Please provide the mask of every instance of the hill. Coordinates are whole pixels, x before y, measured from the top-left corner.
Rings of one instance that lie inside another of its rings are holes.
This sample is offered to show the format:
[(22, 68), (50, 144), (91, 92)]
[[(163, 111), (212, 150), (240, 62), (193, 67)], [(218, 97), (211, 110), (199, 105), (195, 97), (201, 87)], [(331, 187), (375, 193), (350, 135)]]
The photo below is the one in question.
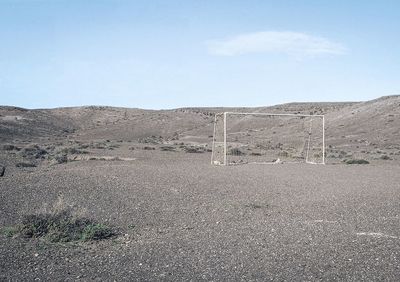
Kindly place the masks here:
[(168, 110), (147, 110), (132, 108), (125, 108), (94, 106), (31, 110), (14, 107), (0, 107), (0, 143), (21, 142), (49, 142), (57, 140), (117, 140), (133, 142), (151, 136), (160, 136), (165, 140), (178, 139), (185, 141), (204, 143), (210, 143), (213, 132), (214, 113), (228, 111), (258, 112), (324, 114), (326, 118), (326, 142), (329, 147), (328, 152), (334, 158), (349, 152), (357, 154), (363, 154), (367, 152), (376, 151), (394, 155), (400, 150), (400, 96), (385, 96), (368, 102), (318, 103), (291, 103), (267, 107), (245, 108), (184, 108)]

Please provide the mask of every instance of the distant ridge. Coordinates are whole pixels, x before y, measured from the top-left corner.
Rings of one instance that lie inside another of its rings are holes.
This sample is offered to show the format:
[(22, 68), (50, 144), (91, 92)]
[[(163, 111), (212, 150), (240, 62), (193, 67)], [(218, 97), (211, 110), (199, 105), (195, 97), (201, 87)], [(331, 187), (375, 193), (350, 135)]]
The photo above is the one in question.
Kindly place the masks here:
[(208, 136), (213, 134), (213, 116), (216, 112), (231, 111), (242, 111), (292, 113), (317, 113), (326, 115), (327, 128), (326, 137), (331, 143), (338, 144), (352, 140), (366, 140), (373, 143), (377, 142), (391, 144), (400, 141), (400, 95), (391, 95), (364, 102), (295, 102), (266, 107), (188, 107), (169, 110), (150, 110), (105, 106), (92, 106), (66, 107), (51, 109), (38, 109), (32, 110), (9, 106), (0, 106), (0, 143), (27, 140), (31, 141), (47, 139), (63, 139), (71, 137), (83, 139), (105, 139), (134, 140), (153, 135), (171, 136), (184, 132), (193, 136)]

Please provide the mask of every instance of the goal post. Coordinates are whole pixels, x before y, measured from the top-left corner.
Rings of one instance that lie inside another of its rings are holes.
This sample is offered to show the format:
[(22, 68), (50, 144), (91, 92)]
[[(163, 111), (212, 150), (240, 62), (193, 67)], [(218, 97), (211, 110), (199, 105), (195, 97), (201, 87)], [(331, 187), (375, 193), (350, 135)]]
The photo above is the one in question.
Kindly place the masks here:
[(265, 163), (273, 164), (278, 163), (298, 163), (325, 164), (325, 115), (276, 113), (223, 112), (215, 114), (214, 123), (214, 130), (212, 148), (211, 164), (216, 165), (226, 165), (252, 163), (260, 164)]

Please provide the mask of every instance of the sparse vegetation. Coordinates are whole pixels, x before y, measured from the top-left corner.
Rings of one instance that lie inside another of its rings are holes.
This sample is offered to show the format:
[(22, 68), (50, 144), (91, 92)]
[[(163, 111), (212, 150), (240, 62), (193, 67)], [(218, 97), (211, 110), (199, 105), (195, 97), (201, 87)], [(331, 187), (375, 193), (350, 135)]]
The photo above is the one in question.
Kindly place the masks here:
[(7, 226), (9, 227), (4, 227), (0, 229), (1, 233), (7, 237), (12, 237), (18, 233), (18, 228), (14, 227), (10, 226), (12, 227)]
[(283, 157), (289, 157), (290, 154), (286, 151), (282, 151), (280, 152), (279, 152), (278, 156)]
[(89, 152), (84, 150), (78, 149), (74, 147), (66, 147), (66, 148), (61, 149), (59, 153), (64, 154), (88, 154)]
[(246, 204), (245, 207), (248, 208), (254, 209), (258, 209), (262, 208), (262, 205), (257, 204), (253, 203), (249, 204)]
[(185, 152), (188, 153), (204, 153), (204, 148), (198, 147), (184, 147)]
[(343, 161), (347, 164), (369, 164), (369, 161), (362, 159), (352, 159), (350, 160), (345, 160)]
[(143, 150), (155, 150), (155, 147), (152, 147), (147, 146), (143, 147)]
[(7, 227), (2, 229), (2, 233), (9, 237), (16, 236), (20, 236), (24, 238), (42, 238), (51, 242), (59, 242), (63, 243), (68, 242), (79, 241), (83, 242), (100, 240), (110, 238), (116, 234), (113, 229), (106, 225), (87, 218), (78, 216), (74, 214), (72, 208), (68, 207), (66, 208), (61, 198), (56, 205), (53, 213), (32, 214), (24, 216), (20, 225), (12, 227)]
[(91, 143), (89, 146), (90, 148), (95, 149), (106, 149), (106, 145), (103, 143)]
[(165, 151), (174, 152), (176, 151), (174, 147), (172, 146), (161, 146), (160, 149), (161, 151)]
[(18, 228), (18, 233), (25, 238), (43, 238), (51, 242), (60, 242), (83, 241), (99, 240), (111, 237), (114, 233), (111, 228), (103, 224), (100, 224), (85, 218), (75, 218), (68, 209), (54, 214), (49, 214), (29, 215), (25, 216), (21, 224)]
[(36, 159), (44, 159), (48, 153), (45, 149), (42, 148), (37, 145), (32, 145), (34, 146), (29, 146), (22, 149), (19, 152), (20, 155), (25, 158)]
[(156, 136), (152, 135), (154, 136), (150, 136), (143, 138), (141, 138), (137, 141), (140, 143), (157, 144), (162, 144), (163, 142), (163, 137), (161, 136)]
[(15, 151), (13, 150), (18, 151), (22, 149), (14, 145), (9, 144), (5, 144), (2, 146), (2, 150), (7, 151)]
[(54, 156), (52, 160), (53, 160), (53, 163), (60, 164), (68, 162), (68, 158), (66, 154), (58, 154)]
[(343, 151), (339, 151), (339, 153), (338, 157), (341, 158), (348, 157), (349, 156), (347, 152), (342, 150)]
[(386, 155), (384, 155), (380, 156), (380, 159), (383, 160), (391, 160), (391, 158), (390, 157)]
[(16, 167), (21, 168), (27, 168), (36, 167), (36, 165), (34, 163), (20, 162), (16, 164)]
[(107, 146), (105, 148), (109, 150), (113, 150), (117, 148), (120, 148), (121, 145), (119, 144), (107, 144)]
[(233, 148), (229, 150), (229, 154), (231, 155), (238, 156), (245, 155), (244, 151), (243, 153), (239, 148)]
[(254, 203), (249, 203), (244, 205), (244, 207), (255, 210), (258, 209), (269, 208), (270, 206), (270, 204), (264, 202), (263, 204), (263, 202), (259, 203), (253, 202)]

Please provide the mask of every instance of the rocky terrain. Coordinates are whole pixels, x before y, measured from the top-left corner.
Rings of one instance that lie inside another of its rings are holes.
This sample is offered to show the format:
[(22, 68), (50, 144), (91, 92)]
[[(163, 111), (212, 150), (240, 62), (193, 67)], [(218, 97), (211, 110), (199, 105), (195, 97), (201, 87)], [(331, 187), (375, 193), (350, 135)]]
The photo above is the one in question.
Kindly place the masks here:
[[(326, 103), (294, 103), (260, 108), (186, 108), (170, 110), (149, 110), (93, 106), (85, 107), (30, 110), (13, 107), (0, 106), (0, 280), (269, 280), (377, 280), (396, 281), (400, 275), (400, 96), (389, 96), (366, 102)], [(272, 166), (257, 166), (251, 165), (220, 167), (210, 165), (214, 113), (228, 111), (324, 114), (326, 119), (327, 165), (287, 164)], [(61, 197), (65, 206), (76, 209), (84, 216), (113, 227), (117, 235), (105, 241), (55, 243), (41, 238), (26, 238), (10, 231), (29, 215), (42, 213), (49, 210)], [(353, 160), (369, 163), (365, 165), (349, 165)]]

